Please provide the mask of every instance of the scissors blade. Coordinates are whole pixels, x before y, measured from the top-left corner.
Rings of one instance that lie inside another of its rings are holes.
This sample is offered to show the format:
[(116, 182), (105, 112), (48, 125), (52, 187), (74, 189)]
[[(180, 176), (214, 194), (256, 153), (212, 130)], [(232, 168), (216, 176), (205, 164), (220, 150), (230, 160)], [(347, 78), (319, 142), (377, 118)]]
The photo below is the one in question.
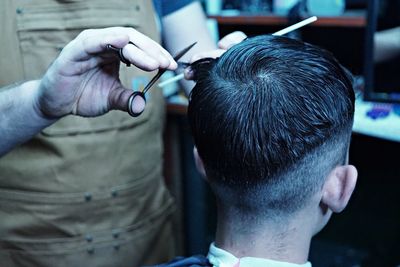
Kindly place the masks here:
[[(160, 69), (158, 72), (150, 81), (145, 87), (142, 91), (144, 95), (149, 89), (150, 89), (161, 76), (167, 69)], [(197, 42), (194, 42), (194, 43), (185, 48), (179, 52), (174, 56), (174, 60), (177, 61), (190, 50), (193, 46), (197, 44)]]
[(193, 43), (184, 49), (179, 52), (174, 56), (174, 60), (177, 61), (190, 50), (193, 46), (197, 44), (197, 42), (195, 42)]

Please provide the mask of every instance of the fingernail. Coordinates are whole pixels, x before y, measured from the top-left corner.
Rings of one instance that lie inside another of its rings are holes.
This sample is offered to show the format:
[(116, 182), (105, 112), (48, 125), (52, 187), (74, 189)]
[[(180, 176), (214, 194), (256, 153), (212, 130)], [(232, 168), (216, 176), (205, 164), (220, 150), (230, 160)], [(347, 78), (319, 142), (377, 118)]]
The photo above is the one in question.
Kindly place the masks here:
[(178, 65), (176, 61), (172, 59), (172, 61), (170, 63), (170, 68), (174, 70), (175, 69), (179, 66)]

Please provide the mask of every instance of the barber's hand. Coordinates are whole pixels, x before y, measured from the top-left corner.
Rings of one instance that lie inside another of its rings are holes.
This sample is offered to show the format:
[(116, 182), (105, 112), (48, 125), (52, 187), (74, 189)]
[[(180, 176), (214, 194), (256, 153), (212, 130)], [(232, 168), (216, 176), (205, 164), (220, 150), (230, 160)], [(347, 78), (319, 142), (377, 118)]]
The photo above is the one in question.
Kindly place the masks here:
[[(123, 48), (123, 56), (138, 68), (148, 71), (164, 68), (172, 70), (176, 69), (177, 65), (170, 54), (154, 41), (137, 31), (131, 28), (114, 27), (105, 29), (85, 30), (65, 47), (59, 56), (50, 67), (41, 81), (37, 102), (39, 108), (45, 117), (58, 118), (70, 114), (74, 114), (89, 117), (102, 115), (113, 109), (127, 111), (128, 100), (133, 91), (123, 87), (119, 79), (119, 59), (112, 52), (107, 50), (107, 43), (117, 48)], [(132, 110), (139, 113), (144, 109), (145, 103), (140, 97), (136, 97), (133, 102)], [(129, 40), (135, 44), (128, 44)]]
[[(221, 39), (218, 43), (218, 49), (204, 52), (193, 55), (190, 61), (190, 63), (192, 63), (200, 59), (205, 58), (215, 58), (219, 57), (224, 53), (231, 47), (241, 42), (246, 38), (247, 38), (246, 34), (240, 31), (236, 31), (227, 35)], [(185, 74), (185, 78), (189, 80), (193, 79), (193, 74), (190, 69), (190, 67), (188, 67), (187, 69), (186, 67), (184, 74)]]

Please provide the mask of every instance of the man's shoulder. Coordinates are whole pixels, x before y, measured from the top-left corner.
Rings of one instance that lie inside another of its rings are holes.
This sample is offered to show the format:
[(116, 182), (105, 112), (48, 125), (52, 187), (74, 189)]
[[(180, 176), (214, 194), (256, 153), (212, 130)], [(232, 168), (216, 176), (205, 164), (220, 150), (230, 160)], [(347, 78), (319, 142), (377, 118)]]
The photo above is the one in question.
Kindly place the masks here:
[(193, 255), (195, 256), (187, 257), (178, 257), (167, 263), (162, 264), (153, 266), (154, 267), (203, 267), (212, 266), (211, 264), (205, 256), (201, 255)]

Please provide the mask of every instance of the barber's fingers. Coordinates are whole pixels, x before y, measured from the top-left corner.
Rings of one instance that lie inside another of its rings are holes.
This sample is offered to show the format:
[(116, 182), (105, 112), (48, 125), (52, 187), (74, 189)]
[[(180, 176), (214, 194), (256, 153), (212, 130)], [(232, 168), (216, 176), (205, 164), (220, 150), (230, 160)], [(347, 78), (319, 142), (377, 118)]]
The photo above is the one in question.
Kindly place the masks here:
[[(200, 53), (193, 55), (191, 59), (190, 58), (190, 63), (192, 63), (198, 60), (205, 58), (217, 58), (221, 56), (222, 54), (226, 52), (226, 50), (222, 49), (218, 49), (210, 51)], [(186, 80), (193, 80), (194, 78), (194, 74), (192, 69), (190, 65), (189, 67), (185, 68), (184, 72), (184, 76)]]
[(184, 78), (187, 80), (192, 80), (194, 79), (194, 75), (193, 70), (189, 67), (187, 68), (185, 68), (184, 71)]
[(216, 58), (221, 56), (228, 49), (234, 45), (239, 43), (248, 37), (242, 32), (240, 31), (236, 31), (227, 35), (218, 42), (218, 47), (220, 48), (215, 50), (204, 52), (198, 53), (192, 56), (190, 63), (194, 63), (193, 62), (203, 58)]
[[(198, 60), (205, 58), (217, 58), (221, 56), (222, 54), (226, 52), (226, 50), (222, 49), (215, 49), (217, 50), (213, 50), (205, 52), (198, 53), (192, 56), (189, 62), (192, 63)], [(194, 74), (190, 66), (184, 69), (184, 76), (186, 80), (191, 80), (194, 78)]]
[[(224, 53), (231, 47), (241, 42), (246, 38), (247, 38), (246, 34), (240, 31), (236, 31), (227, 35), (218, 42), (218, 47), (220, 48), (215, 50), (199, 53), (193, 55), (189, 62), (192, 63), (203, 58), (218, 58)], [(194, 78), (193, 72), (190, 67), (189, 67), (185, 69), (184, 73), (185, 79), (190, 80)]]
[[(102, 56), (98, 55), (100, 56), (93, 56), (90, 58), (86, 60), (76, 61), (73, 65), (67, 64), (66, 66), (65, 62), (61, 62), (59, 69), (59, 73), (65, 75), (69, 76), (76, 75), (80, 75), (84, 74), (92, 69), (99, 67), (101, 65), (107, 64), (115, 62), (115, 57), (107, 56), (109, 57)], [(56, 64), (60, 63), (59, 61), (55, 61), (57, 62)]]
[(217, 58), (221, 56), (222, 54), (226, 52), (226, 50), (222, 49), (215, 49), (217, 50), (213, 50), (205, 52), (198, 53), (192, 56), (189, 62), (192, 63), (200, 59), (205, 58)]
[(227, 50), (228, 49), (234, 45), (235, 45), (241, 42), (246, 38), (247, 38), (247, 35), (240, 31), (236, 31), (229, 34), (224, 37), (218, 42), (218, 46), (219, 48)]
[[(172, 70), (177, 69), (177, 64), (171, 55), (163, 48), (156, 42), (150, 38), (134, 29), (128, 27), (128, 33), (130, 41), (138, 48), (145, 52), (149, 56), (158, 60), (160, 64), (160, 68), (166, 68)], [(125, 57), (125, 52), (124, 55)]]
[(134, 45), (130, 44), (123, 47), (123, 53), (125, 58), (134, 65), (143, 70), (150, 71), (161, 68), (170, 68), (171, 63), (161, 52), (157, 55), (152, 55)]
[[(110, 110), (119, 110), (127, 112), (128, 110), (129, 97), (132, 95), (133, 91), (125, 88), (121, 85), (119, 87), (115, 88), (111, 91), (110, 90), (108, 101)], [(131, 104), (131, 111), (134, 113), (138, 114), (142, 113), (145, 107), (145, 100), (141, 97), (135, 97), (130, 104)]]
[[(177, 68), (177, 64), (169, 53), (157, 43), (143, 34), (131, 28), (115, 27), (102, 29), (88, 30), (83, 31), (75, 40), (68, 44), (65, 50), (67, 50), (70, 58), (75, 61), (86, 60), (96, 54), (107, 51), (107, 45), (109, 44), (117, 48), (123, 48), (123, 56), (139, 67), (148, 70), (153, 70), (159, 68), (167, 68), (172, 70)], [(130, 40), (134, 45), (128, 43)]]
[(124, 47), (129, 41), (129, 36), (127, 31), (120, 27), (113, 27), (115, 28), (96, 29), (84, 30), (72, 41), (63, 49), (63, 53), (67, 54), (68, 57), (73, 61), (79, 61), (86, 60), (92, 57), (97, 54), (107, 52), (107, 45), (110, 44), (115, 47)]

